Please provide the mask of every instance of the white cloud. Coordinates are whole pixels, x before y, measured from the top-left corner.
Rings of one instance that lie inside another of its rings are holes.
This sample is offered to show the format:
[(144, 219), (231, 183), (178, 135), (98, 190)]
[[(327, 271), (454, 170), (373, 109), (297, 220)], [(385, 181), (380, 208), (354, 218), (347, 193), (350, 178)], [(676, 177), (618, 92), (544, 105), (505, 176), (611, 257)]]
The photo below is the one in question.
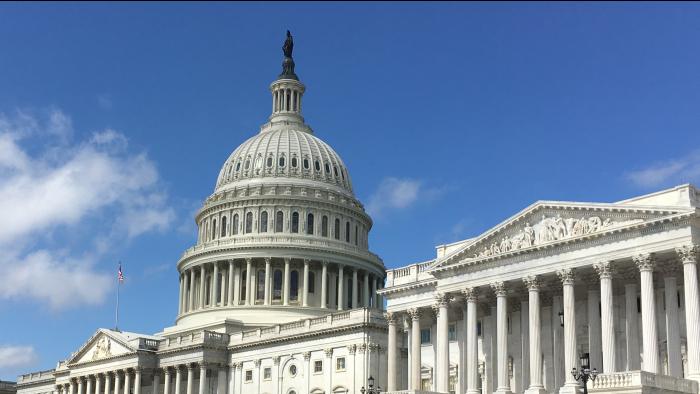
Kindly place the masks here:
[(98, 104), (100, 108), (107, 110), (111, 109), (113, 105), (112, 98), (111, 100), (111, 95), (105, 93), (103, 94), (99, 94), (97, 97)]
[(12, 369), (20, 367), (27, 367), (32, 365), (36, 362), (38, 358), (34, 348), (31, 346), (20, 346), (0, 345), (0, 370)]
[(643, 169), (626, 173), (625, 177), (638, 186), (647, 188), (700, 181), (700, 149), (682, 157), (665, 161), (655, 163)]
[(427, 188), (422, 181), (414, 179), (404, 178), (387, 177), (382, 180), (377, 189), (370, 197), (368, 201), (367, 208), (368, 213), (373, 216), (378, 216), (388, 210), (404, 209), (411, 206), (420, 200), (429, 200), (435, 198), (443, 192), (445, 188), (435, 187)]
[[(13, 116), (0, 115), (0, 216), (4, 222), (0, 229), (0, 269), (5, 279), (0, 290), (0, 298), (30, 297), (43, 302), (53, 309), (101, 303), (112, 286), (112, 272), (104, 273), (99, 268), (100, 255), (109, 249), (108, 245), (152, 231), (166, 229), (175, 216), (173, 209), (167, 206), (167, 195), (162, 191), (156, 166), (145, 154), (129, 154), (126, 150), (127, 138), (122, 134), (110, 129), (93, 134), (87, 142), (71, 142), (72, 124), (70, 117), (55, 108), (45, 119), (31, 117), (19, 111)], [(95, 240), (95, 250), (87, 252), (48, 246), (54, 234), (61, 236), (64, 230), (79, 230), (91, 235), (90, 240)], [(42, 137), (46, 135), (59, 137), (60, 141)]]

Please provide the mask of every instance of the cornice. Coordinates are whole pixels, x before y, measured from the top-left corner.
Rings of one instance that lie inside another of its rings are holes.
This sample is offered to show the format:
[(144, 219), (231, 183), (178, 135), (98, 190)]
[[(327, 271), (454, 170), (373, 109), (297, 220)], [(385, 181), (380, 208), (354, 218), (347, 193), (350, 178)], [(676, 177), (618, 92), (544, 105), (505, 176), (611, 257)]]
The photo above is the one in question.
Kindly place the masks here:
[(393, 294), (399, 292), (403, 292), (415, 289), (420, 288), (437, 285), (438, 281), (435, 277), (430, 279), (425, 279), (421, 281), (411, 282), (396, 286), (389, 287), (381, 289), (377, 289), (377, 294), (382, 295), (386, 295)]

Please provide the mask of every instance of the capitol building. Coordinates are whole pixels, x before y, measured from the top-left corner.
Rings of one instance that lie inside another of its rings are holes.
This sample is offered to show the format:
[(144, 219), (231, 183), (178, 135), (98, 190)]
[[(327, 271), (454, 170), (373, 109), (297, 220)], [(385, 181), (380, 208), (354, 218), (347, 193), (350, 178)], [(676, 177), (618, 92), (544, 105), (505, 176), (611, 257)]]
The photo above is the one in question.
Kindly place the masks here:
[(292, 37), (288, 32), (281, 75), (271, 85), (271, 115), (259, 132), (238, 146), (222, 165), (214, 190), (196, 214), (197, 241), (177, 262), (179, 290), (176, 324), (152, 335), (102, 328), (52, 369), (19, 376), (17, 386), (18, 394), (368, 394), (370, 378), (382, 393), (503, 394), (578, 393), (584, 387), (571, 372), (585, 361), (600, 374), (585, 387), (592, 393), (700, 393), (700, 301), (697, 264), (700, 251), (700, 191), (690, 184), (611, 203), (537, 201), (484, 233), (455, 243), (437, 246), (432, 260), (387, 270), (380, 257), (368, 250), (372, 220), (354, 194), (349, 171), (337, 153), (306, 124), (301, 112), (305, 88), (295, 72)]

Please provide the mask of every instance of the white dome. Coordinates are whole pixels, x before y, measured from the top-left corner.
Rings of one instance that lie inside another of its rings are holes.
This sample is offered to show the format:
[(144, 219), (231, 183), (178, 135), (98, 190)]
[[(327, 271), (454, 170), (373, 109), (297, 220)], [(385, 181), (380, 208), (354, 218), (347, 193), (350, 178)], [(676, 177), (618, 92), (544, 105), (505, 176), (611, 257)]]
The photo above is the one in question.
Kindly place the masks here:
[(337, 153), (327, 144), (307, 131), (301, 131), (289, 128), (281, 128), (274, 130), (264, 131), (241, 144), (228, 158), (222, 168), (218, 177), (215, 193), (230, 188), (239, 184), (254, 181), (277, 183), (282, 178), (286, 181), (303, 180), (304, 183), (321, 183), (332, 186), (336, 189), (353, 196), (352, 187), (348, 173), (343, 162)]

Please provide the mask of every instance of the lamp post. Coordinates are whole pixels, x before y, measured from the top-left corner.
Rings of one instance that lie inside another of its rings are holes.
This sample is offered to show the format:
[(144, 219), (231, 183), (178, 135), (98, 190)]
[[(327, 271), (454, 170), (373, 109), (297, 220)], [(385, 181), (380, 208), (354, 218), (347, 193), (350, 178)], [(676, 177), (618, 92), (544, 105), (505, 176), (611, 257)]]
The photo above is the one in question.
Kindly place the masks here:
[(589, 353), (583, 353), (580, 358), (581, 366), (579, 371), (574, 367), (571, 372), (571, 373), (575, 380), (582, 382), (583, 386), (583, 393), (586, 394), (588, 393), (587, 388), (587, 384), (588, 380), (595, 381), (598, 374), (597, 368), (590, 369), (590, 364)]
[(366, 390), (364, 386), (361, 387), (360, 392), (363, 394), (380, 394), (381, 392), (381, 388), (379, 387), (374, 388), (374, 379), (371, 375), (368, 379), (368, 387)]

